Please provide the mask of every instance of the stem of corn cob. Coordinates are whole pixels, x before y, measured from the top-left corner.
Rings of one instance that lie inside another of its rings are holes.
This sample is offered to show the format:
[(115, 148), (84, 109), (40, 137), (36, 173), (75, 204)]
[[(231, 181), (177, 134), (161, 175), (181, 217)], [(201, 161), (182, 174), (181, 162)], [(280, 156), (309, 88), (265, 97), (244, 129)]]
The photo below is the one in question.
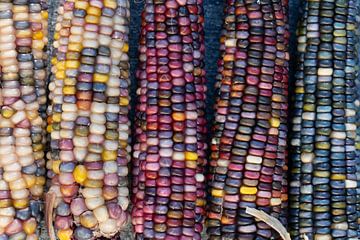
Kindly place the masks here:
[(146, 1), (145, 8), (142, 15), (143, 19), (139, 50), (140, 54), (140, 63), (137, 75), (139, 86), (137, 91), (138, 99), (136, 110), (136, 142), (134, 146), (134, 170), (133, 222), (137, 239), (201, 239), (200, 235), (203, 221), (205, 197), (204, 187), (205, 143), (206, 126), (204, 116), (205, 88), (204, 81), (205, 73), (203, 69), (204, 46), (203, 31), (203, 12), (201, 0), (170, 0)]
[(207, 225), (210, 239), (267, 239), (276, 236), (269, 226), (262, 222), (256, 222), (254, 218), (245, 212), (247, 207), (256, 208), (268, 213), (277, 218), (281, 215), (282, 201), (287, 199), (286, 187), (282, 186), (286, 169), (286, 145), (288, 60), (289, 56), (287, 50), (288, 37), (287, 20), (287, 2), (273, 1), (227, 1), (223, 36), (221, 41), (222, 58), (219, 63), (220, 78), (218, 84), (219, 94), (216, 105), (214, 136), (212, 141), (211, 170), (209, 178), (210, 191), (211, 195)]
[(0, 122), (0, 239), (38, 239), (38, 225), (41, 219), (43, 187), (45, 183), (44, 138), (45, 124), (43, 120), (46, 101), (45, 87), (46, 83), (46, 60), (47, 56), (45, 52), (47, 41), (47, 1), (26, 1), (16, 0), (14, 1), (0, 1), (0, 81), (1, 85), (0, 102), (1, 111)]
[(129, 2), (125, 0), (111, 1), (82, 1), (64, 0), (59, 7), (54, 39), (55, 56), (52, 60), (53, 66), (53, 78), (49, 86), (51, 103), (49, 110), (49, 125), (48, 130), (51, 136), (51, 151), (48, 155), (49, 160), (47, 164), (49, 171), (48, 175), (52, 178), (49, 192), (56, 193), (54, 221), (57, 236), (60, 240), (75, 239), (91, 239), (99, 237), (114, 237), (125, 225), (127, 218), (126, 210), (129, 204), (128, 195), (127, 181), (129, 154), (129, 123), (128, 119), (129, 99), (129, 71), (128, 46)]
[(293, 128), (294, 134), (291, 139), (293, 164), (290, 194), (294, 195), (290, 198), (290, 226), (293, 239), (303, 239), (306, 235), (307, 239), (357, 239), (358, 231), (356, 208), (357, 199), (356, 192), (356, 182), (355, 137), (356, 133), (355, 92), (355, 37), (354, 33), (355, 25), (355, 6), (353, 1), (334, 1), (306, 1), (304, 15), (299, 25), (298, 34), (299, 68), (296, 75), (295, 102), (295, 110), (293, 122)]

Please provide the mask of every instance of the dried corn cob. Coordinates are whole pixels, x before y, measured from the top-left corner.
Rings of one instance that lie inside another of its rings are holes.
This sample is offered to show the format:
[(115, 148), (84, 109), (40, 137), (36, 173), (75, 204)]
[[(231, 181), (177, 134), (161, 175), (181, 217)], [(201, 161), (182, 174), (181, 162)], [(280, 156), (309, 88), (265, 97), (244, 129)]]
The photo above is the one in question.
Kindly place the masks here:
[(137, 94), (138, 100), (136, 111), (136, 141), (134, 148), (133, 173), (134, 177), (133, 202), (133, 223), (137, 239), (201, 239), (200, 234), (203, 228), (202, 224), (203, 220), (205, 199), (203, 169), (206, 162), (205, 157), (206, 144), (204, 140), (206, 132), (204, 112), (205, 91), (203, 61), (204, 56), (203, 15), (202, 0), (147, 0), (142, 16), (142, 27), (140, 43), (140, 63), (137, 75), (139, 82)]
[(267, 224), (257, 221), (251, 216), (245, 213), (246, 207), (256, 208), (284, 221), (283, 215), (286, 210), (281, 209), (287, 205), (283, 202), (287, 200), (286, 186), (286, 155), (288, 64), (289, 56), (287, 50), (288, 39), (289, 35), (287, 27), (287, 2), (264, 0), (259, 1), (251, 0), (229, 0), (226, 5), (221, 47), (222, 56), (219, 62), (218, 97), (216, 103), (216, 110), (209, 179), (210, 203), (207, 223), (210, 239), (268, 239), (277, 237)]
[(332, 1), (306, 1), (304, 15), (299, 25), (298, 34), (299, 67), (296, 75), (295, 116), (293, 120), (293, 128), (294, 134), (291, 139), (293, 168), (292, 172), (290, 208), (291, 232), (293, 239), (302, 239), (306, 236), (310, 239), (358, 239), (358, 215), (356, 211), (357, 198), (356, 191), (357, 186), (355, 148), (356, 124), (356, 114), (355, 105), (356, 93), (354, 80), (356, 75), (355, 68), (355, 2), (338, 0)]
[(46, 94), (45, 96), (46, 73), (47, 15), (47, 1), (36, 1), (18, 0), (10, 1), (0, 0), (0, 81), (1, 85), (0, 102), (1, 111), (0, 120), (0, 239), (38, 239), (37, 231), (41, 216), (43, 188), (45, 183), (44, 136), (46, 123), (43, 119), (45, 112)]
[[(357, 124), (356, 145), (356, 154), (357, 176), (358, 183), (357, 188), (357, 210), (358, 214), (357, 218), (358, 228), (358, 238), (360, 238), (360, 18), (356, 18), (356, 30), (355, 32), (357, 39), (355, 47), (357, 48), (357, 62), (356, 66), (357, 76), (355, 80), (356, 87), (357, 93), (357, 100), (355, 101), (357, 116)], [(360, 0), (355, 0), (356, 12), (358, 17), (360, 14)]]
[(56, 55), (52, 60), (53, 66), (53, 78), (49, 86), (51, 103), (49, 110), (49, 125), (48, 130), (51, 135), (51, 151), (48, 155), (49, 159), (47, 165), (52, 184), (49, 191), (56, 194), (54, 221), (57, 236), (60, 240), (75, 239), (92, 239), (98, 237), (114, 237), (124, 225), (127, 219), (126, 210), (129, 202), (128, 197), (127, 179), (129, 155), (129, 123), (128, 119), (129, 101), (129, 73), (128, 44), (129, 4), (128, 0), (82, 1), (64, 0), (58, 10), (59, 15), (57, 20), (54, 46)]

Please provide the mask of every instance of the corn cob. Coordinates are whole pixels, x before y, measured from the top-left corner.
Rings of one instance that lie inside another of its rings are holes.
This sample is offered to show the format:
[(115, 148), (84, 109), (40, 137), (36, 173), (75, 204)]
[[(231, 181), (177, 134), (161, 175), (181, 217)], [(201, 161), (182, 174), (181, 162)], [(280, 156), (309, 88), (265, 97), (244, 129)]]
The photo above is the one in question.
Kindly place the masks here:
[(125, 211), (129, 204), (127, 183), (128, 163), (130, 157), (128, 112), (129, 108), (129, 73), (128, 44), (129, 4), (128, 0), (82, 1), (64, 0), (59, 7), (54, 39), (55, 56), (52, 60), (52, 79), (49, 85), (51, 105), (48, 110), (49, 114), (49, 125), (48, 130), (51, 136), (51, 151), (48, 155), (49, 160), (47, 164), (49, 171), (48, 175), (51, 179), (51, 186), (49, 192), (56, 194), (56, 200), (54, 206), (54, 224), (57, 237), (61, 240), (75, 239), (82, 240), (100, 237), (114, 237), (126, 223), (127, 215)]
[(0, 0), (0, 7), (0, 105), (1, 109), (0, 122), (0, 239), (38, 239), (38, 225), (41, 219), (42, 198), (45, 181), (45, 166), (44, 153), (45, 127), (46, 123), (43, 119), (46, 101), (45, 88), (47, 74), (46, 73), (47, 15), (47, 1), (36, 1), (16, 0), (12, 1)]
[(355, 104), (356, 93), (354, 80), (356, 75), (355, 68), (355, 2), (338, 0), (332, 1), (323, 1), (306, 1), (304, 15), (300, 23), (298, 31), (298, 43), (299, 61), (296, 76), (293, 127), (294, 134), (291, 139), (293, 168), (291, 172), (292, 180), (290, 184), (291, 192), (290, 206), (291, 232), (293, 239), (302, 239), (306, 236), (310, 239), (358, 239), (358, 228), (356, 206), (357, 200), (356, 189), (357, 185), (355, 152), (356, 118)]
[[(357, 100), (355, 101), (357, 116), (356, 121), (357, 119), (356, 130), (356, 142), (355, 140), (356, 148), (356, 155), (357, 177), (357, 182), (358, 180), (357, 189), (357, 212), (358, 234), (358, 238), (360, 238), (360, 63), (360, 18), (358, 17), (356, 19), (356, 30), (355, 32), (356, 36), (356, 40), (357, 40), (355, 45), (357, 52), (356, 73), (357, 73), (355, 81), (356, 89)], [(358, 16), (360, 15), (360, 0), (356, 0), (354, 1), (356, 13), (357, 17)]]
[[(360, 63), (360, 18), (358, 17), (356, 19), (356, 31), (355, 33), (357, 38), (356, 39), (357, 58), (357, 62), (356, 66), (357, 76), (355, 80), (356, 88), (357, 92), (356, 109), (357, 107), (356, 113), (357, 111), (357, 124), (356, 145), (356, 154), (357, 174), (357, 178), (358, 182), (357, 189), (357, 209), (358, 215), (357, 219), (358, 227), (358, 238), (360, 238)], [(356, 10), (357, 16), (359, 16), (360, 14), (360, 0), (356, 0), (355, 3)]]
[(205, 151), (206, 147), (205, 140), (206, 129), (204, 115), (205, 92), (206, 91), (203, 65), (204, 51), (203, 14), (202, 0), (147, 0), (142, 15), (142, 27), (139, 50), (140, 54), (137, 75), (139, 81), (137, 93), (138, 99), (136, 110), (136, 127), (133, 160), (133, 173), (134, 177), (133, 190), (133, 223), (137, 239), (201, 239), (200, 234), (203, 228), (202, 224), (203, 220), (205, 200), (204, 179)]
[(253, 217), (245, 213), (246, 207), (258, 208), (277, 218), (286, 211), (282, 210), (282, 202), (287, 200), (286, 187), (281, 185), (287, 181), (282, 178), (286, 173), (286, 156), (288, 63), (289, 56), (287, 50), (288, 39), (289, 35), (287, 27), (287, 2), (276, 1), (232, 0), (227, 2), (221, 44), (221, 52), (222, 56), (219, 62), (218, 95), (215, 108), (215, 120), (209, 176), (210, 198), (207, 226), (210, 239), (264, 239), (277, 238), (274, 232), (264, 222), (256, 222)]

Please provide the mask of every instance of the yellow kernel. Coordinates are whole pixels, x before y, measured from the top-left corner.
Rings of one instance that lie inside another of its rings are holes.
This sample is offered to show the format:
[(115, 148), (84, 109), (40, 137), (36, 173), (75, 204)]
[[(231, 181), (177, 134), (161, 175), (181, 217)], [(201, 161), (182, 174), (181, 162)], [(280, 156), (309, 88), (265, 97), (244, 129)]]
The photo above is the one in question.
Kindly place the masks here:
[(198, 154), (194, 152), (185, 152), (185, 159), (189, 161), (196, 161), (198, 158)]
[(22, 209), (28, 207), (29, 203), (29, 200), (27, 199), (13, 199), (13, 207), (17, 209)]
[(345, 180), (346, 178), (344, 174), (332, 174), (330, 178), (332, 179), (330, 180)]
[(0, 208), (6, 208), (11, 206), (12, 202), (12, 200), (10, 199), (0, 199)]
[(296, 87), (295, 89), (295, 93), (300, 94), (302, 94), (306, 91), (304, 91), (304, 87)]
[(104, 5), (105, 7), (115, 9), (117, 6), (117, 4), (115, 0), (104, 0)]
[(60, 61), (58, 62), (57, 62), (55, 66), (56, 66), (56, 70), (58, 71), (62, 71), (65, 70), (65, 61)]
[(59, 32), (55, 32), (54, 35), (54, 40), (59, 40), (60, 39), (60, 35)]
[(315, 105), (313, 104), (304, 104), (304, 108), (303, 106), (304, 111), (312, 111), (310, 112), (315, 111)]
[(41, 15), (43, 19), (47, 19), (48, 17), (48, 11), (41, 11)]
[(276, 128), (280, 126), (280, 119), (276, 118), (271, 118), (270, 120), (270, 124), (271, 126)]
[(36, 176), (32, 175), (28, 175), (24, 174), (23, 177), (26, 183), (27, 187), (28, 188), (29, 188), (35, 185), (36, 181)]
[(44, 39), (42, 38), (44, 37), (42, 32), (40, 31), (36, 31), (35, 33), (34, 31), (32, 38), (38, 40)]
[(277, 102), (283, 102), (285, 99), (283, 95), (277, 94), (273, 94), (272, 97), (272, 101)]
[(94, 82), (106, 83), (109, 79), (109, 76), (107, 75), (95, 73), (93, 76)]
[(53, 125), (48, 125), (46, 129), (48, 133), (51, 133), (53, 131), (52, 126)]
[(61, 113), (54, 113), (52, 117), (52, 120), (55, 122), (60, 122), (61, 120)]
[(86, 1), (75, 1), (75, 8), (78, 9), (86, 10), (88, 7), (89, 3)]
[(117, 156), (117, 151), (110, 151), (106, 150), (102, 152), (102, 157), (104, 161), (112, 161), (116, 160)]
[(91, 6), (86, 10), (87, 12), (87, 14), (92, 15), (99, 17), (101, 16), (101, 9), (100, 9), (96, 7)]
[(66, 68), (76, 69), (80, 67), (80, 62), (75, 60), (71, 61), (72, 60), (67, 60), (65, 64)]
[(76, 78), (65, 78), (64, 81), (64, 85), (66, 85), (75, 86), (76, 84)]
[(122, 149), (127, 147), (128, 146), (128, 142), (126, 141), (120, 140), (119, 143), (120, 148)]
[(357, 142), (355, 145), (356, 149), (360, 150), (360, 142)]
[(85, 18), (86, 23), (97, 24), (99, 24), (99, 17), (92, 15), (87, 15)]
[(65, 71), (57, 71), (55, 75), (56, 78), (59, 79), (64, 79), (66, 75), (65, 76)]
[(59, 239), (60, 240), (71, 240), (73, 233), (74, 232), (70, 229), (60, 229), (57, 233), (57, 235)]
[(31, 234), (35, 233), (37, 227), (37, 223), (35, 219), (33, 218), (31, 218), (29, 219), (23, 223), (23, 228), (26, 234), (30, 235)]
[(44, 150), (43, 149), (43, 145), (44, 144), (40, 143), (35, 144), (35, 143), (31, 146), (33, 147), (33, 151), (34, 153), (40, 151)]
[(68, 46), (68, 50), (70, 51), (81, 52), (82, 48), (82, 44), (80, 43), (70, 43)]
[(122, 48), (122, 52), (123, 52), (127, 53), (129, 50), (129, 44), (125, 43)]
[(87, 168), (86, 170), (85, 166), (81, 165), (77, 165), (74, 170), (73, 173), (74, 178), (77, 183), (82, 184), (87, 178)]
[(125, 97), (120, 97), (119, 105), (123, 106), (127, 106), (129, 103), (129, 99)]
[(248, 194), (252, 195), (257, 193), (257, 188), (255, 187), (251, 187), (244, 186), (240, 187), (240, 193), (243, 194)]
[(58, 62), (57, 58), (55, 57), (54, 56), (51, 60), (51, 64), (54, 65), (56, 65)]
[(60, 167), (61, 161), (59, 160), (54, 160), (53, 162), (52, 160), (52, 165), (51, 169), (52, 169), (54, 173), (59, 174), (60, 174)]
[(211, 193), (213, 195), (211, 196), (222, 198), (224, 195), (224, 190), (212, 189)]
[(37, 177), (36, 178), (36, 185), (45, 185), (46, 180), (45, 177), (41, 176)]
[(2, 111), (2, 115), (4, 118), (8, 118), (12, 117), (15, 112), (13, 109), (3, 109)]
[(76, 92), (76, 88), (73, 86), (65, 86), (63, 89), (63, 93), (66, 95), (74, 95)]
[(205, 206), (206, 202), (205, 199), (199, 198), (197, 198), (196, 201), (196, 206)]

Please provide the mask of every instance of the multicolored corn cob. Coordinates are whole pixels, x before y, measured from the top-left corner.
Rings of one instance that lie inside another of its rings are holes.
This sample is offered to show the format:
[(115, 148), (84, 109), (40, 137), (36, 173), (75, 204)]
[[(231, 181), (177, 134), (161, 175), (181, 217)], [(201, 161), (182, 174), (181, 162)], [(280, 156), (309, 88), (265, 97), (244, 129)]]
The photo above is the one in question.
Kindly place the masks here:
[(61, 240), (77, 239), (86, 240), (101, 237), (114, 237), (121, 229), (127, 221), (127, 215), (125, 211), (129, 205), (128, 174), (127, 164), (130, 159), (129, 133), (130, 125), (128, 117), (129, 105), (129, 60), (128, 55), (129, 13), (129, 2), (125, 0), (108, 0), (102, 1), (96, 0), (84, 1), (64, 0), (59, 7), (54, 39), (55, 56), (52, 60), (53, 66), (52, 70), (53, 74), (49, 87), (51, 104), (49, 108), (48, 129), (51, 136), (51, 151), (48, 155), (49, 160), (47, 164), (49, 171), (48, 175), (51, 179), (51, 186), (49, 192), (56, 194), (53, 219), (57, 237)]
[[(358, 182), (357, 189), (357, 209), (358, 215), (357, 219), (358, 227), (358, 238), (360, 238), (360, 18), (358, 17), (356, 19), (356, 32), (355, 30), (356, 37), (356, 41), (357, 39), (355, 46), (357, 50), (357, 62), (355, 66), (356, 66), (357, 76), (355, 80), (357, 99), (355, 102), (357, 115), (357, 120), (356, 141), (356, 155), (357, 177)], [(360, 0), (356, 0), (355, 2), (356, 16), (360, 16)]]
[(184, 239), (201, 239), (200, 234), (203, 229), (203, 224), (205, 200), (204, 172), (206, 143), (205, 142), (206, 127), (204, 115), (206, 86), (205, 88), (204, 53), (203, 11), (202, 0), (146, 0), (142, 18), (142, 26), (139, 51), (140, 64), (137, 73), (138, 82), (136, 114), (136, 127), (133, 160), (133, 205), (132, 219), (137, 239), (165, 239), (169, 240)]
[(287, 23), (287, 1), (267, 0), (228, 0), (225, 9), (225, 17), (221, 42), (221, 57), (219, 64), (218, 95), (215, 108), (215, 116), (214, 135), (212, 141), (209, 181), (209, 188), (210, 200), (208, 206), (208, 218), (207, 223), (209, 239), (275, 239), (279, 237), (266, 223), (257, 220), (245, 212), (247, 207), (261, 210), (276, 218), (280, 218), (284, 225), (286, 210), (287, 192), (286, 174), (287, 170), (286, 161), (288, 74), (288, 43), (289, 35)]
[(38, 230), (39, 223), (42, 218), (42, 200), (45, 181), (45, 164), (44, 155), (45, 127), (46, 123), (44, 119), (46, 99), (45, 87), (47, 74), (46, 70), (47, 20), (48, 16), (47, 7), (47, 1), (39, 1), (15, 0), (11, 1), (0, 0), (0, 107), (1, 111), (0, 120), (0, 239), (22, 239), (33, 240), (38, 239)]
[(347, 1), (339, 0), (332, 1), (323, 0), (319, 1), (306, 1), (304, 14), (300, 22), (298, 30), (298, 69), (296, 74), (295, 97), (293, 125), (293, 134), (291, 138), (292, 156), (292, 164), (290, 189), (290, 223), (292, 239), (319, 239), (323, 240), (338, 239), (358, 239), (359, 222), (356, 206), (358, 202), (357, 195), (356, 157), (355, 150), (356, 124), (356, 108), (355, 103), (356, 95), (355, 84), (356, 70), (355, 27), (356, 5), (354, 0)]

